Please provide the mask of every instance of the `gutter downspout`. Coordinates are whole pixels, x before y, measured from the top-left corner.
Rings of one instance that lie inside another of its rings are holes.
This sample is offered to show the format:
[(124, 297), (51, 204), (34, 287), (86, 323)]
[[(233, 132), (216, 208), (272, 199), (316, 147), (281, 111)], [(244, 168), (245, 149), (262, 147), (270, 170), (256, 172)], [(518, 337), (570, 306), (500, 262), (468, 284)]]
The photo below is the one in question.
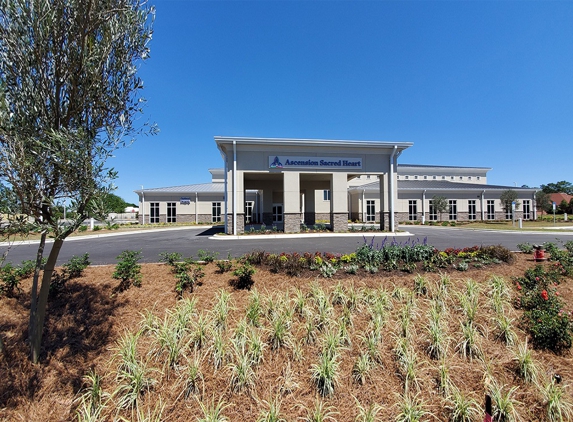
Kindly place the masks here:
[(363, 189), (362, 192), (362, 222), (365, 223), (366, 221), (365, 210), (366, 212), (365, 203), (365, 189)]
[(224, 175), (225, 173), (224, 182), (224, 194), (225, 210), (224, 208), (225, 215), (224, 219), (225, 223), (225, 228), (224, 230), (225, 234), (228, 234), (228, 171), (227, 154), (222, 150), (224, 149), (220, 148), (221, 152), (224, 157)]
[(422, 196), (422, 225), (425, 225), (425, 208), (426, 194), (426, 190), (424, 190)]
[(236, 144), (236, 140), (233, 140), (233, 197), (233, 235), (237, 235), (237, 188), (236, 184), (237, 158)]
[(198, 208), (197, 210), (198, 204), (198, 192), (195, 192), (195, 224), (198, 224)]
[(484, 202), (485, 190), (483, 190), (481, 194), (481, 217), (482, 221), (485, 221), (485, 215)]
[(390, 180), (389, 179), (390, 195), (390, 231), (393, 232), (395, 231), (395, 227), (394, 204), (394, 163), (395, 155), (397, 151), (397, 145), (394, 145), (392, 152), (390, 156), (390, 172), (389, 176)]
[(142, 187), (142, 225), (146, 224), (145, 223), (145, 199), (144, 195), (143, 186)]

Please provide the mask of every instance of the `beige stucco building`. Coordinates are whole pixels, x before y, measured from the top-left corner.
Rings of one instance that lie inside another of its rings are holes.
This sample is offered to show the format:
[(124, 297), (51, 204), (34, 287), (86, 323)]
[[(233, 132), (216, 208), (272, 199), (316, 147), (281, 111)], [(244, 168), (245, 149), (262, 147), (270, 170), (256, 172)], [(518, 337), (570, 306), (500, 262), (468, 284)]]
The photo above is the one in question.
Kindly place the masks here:
[[(450, 207), (446, 220), (479, 220), (512, 218), (502, 211), (499, 199), (501, 193), (510, 187), (487, 185), (487, 168), (416, 165), (398, 165), (399, 155), (413, 143), (400, 142), (297, 139), (215, 137), (216, 145), (222, 154), (224, 169), (210, 169), (212, 180), (208, 183), (140, 190), (136, 191), (140, 199), (140, 221), (147, 223), (167, 222), (225, 223), (227, 234), (240, 234), (252, 224), (262, 224), (292, 233), (319, 222), (325, 222), (335, 231), (347, 231), (349, 220), (379, 224), (382, 230), (394, 231), (398, 222), (439, 220), (431, 202), (434, 195), (448, 198)], [(524, 206), (516, 218), (532, 219), (536, 217), (534, 199), (535, 189), (514, 188)]]

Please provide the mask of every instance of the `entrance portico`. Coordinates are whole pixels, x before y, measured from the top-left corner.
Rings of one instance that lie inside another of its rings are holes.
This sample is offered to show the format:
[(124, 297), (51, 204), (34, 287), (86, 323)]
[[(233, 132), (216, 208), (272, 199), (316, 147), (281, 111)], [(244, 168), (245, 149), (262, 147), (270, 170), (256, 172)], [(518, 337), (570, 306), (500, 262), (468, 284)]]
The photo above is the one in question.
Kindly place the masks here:
[(380, 228), (393, 231), (395, 226), (395, 203), (397, 196), (396, 169), (397, 159), (401, 152), (413, 144), (402, 142), (291, 139), (222, 137), (214, 137), (225, 164), (225, 208), (226, 234), (239, 234), (245, 231), (246, 191), (256, 190), (258, 201), (252, 212), (259, 221), (268, 225), (276, 222), (281, 212), (284, 231), (288, 233), (299, 232), (302, 223), (309, 225), (314, 224), (318, 217), (324, 217), (319, 211), (318, 197), (324, 192), (323, 202), (329, 201), (328, 219), (334, 232), (347, 232), (349, 215), (348, 180), (362, 174), (377, 175), (380, 181)]

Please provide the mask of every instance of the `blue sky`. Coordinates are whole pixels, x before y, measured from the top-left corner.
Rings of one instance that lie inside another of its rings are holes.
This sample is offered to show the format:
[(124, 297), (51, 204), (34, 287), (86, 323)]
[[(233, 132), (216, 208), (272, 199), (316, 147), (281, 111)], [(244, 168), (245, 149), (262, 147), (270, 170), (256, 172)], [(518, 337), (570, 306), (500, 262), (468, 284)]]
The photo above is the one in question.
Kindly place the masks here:
[(119, 171), (117, 194), (130, 202), (138, 201), (134, 189), (180, 185), (210, 181), (209, 168), (222, 166), (222, 160), (213, 139), (214, 135), (396, 141), (415, 143), (400, 156), (399, 163), (492, 167), (488, 182), (494, 184), (534, 186), (573, 178), (573, 2), (529, 1), (225, 1), (157, 0), (151, 58), (140, 67), (148, 104), (141, 119), (155, 121), (162, 132), (156, 136), (139, 138), (131, 147), (119, 151), (109, 163)]

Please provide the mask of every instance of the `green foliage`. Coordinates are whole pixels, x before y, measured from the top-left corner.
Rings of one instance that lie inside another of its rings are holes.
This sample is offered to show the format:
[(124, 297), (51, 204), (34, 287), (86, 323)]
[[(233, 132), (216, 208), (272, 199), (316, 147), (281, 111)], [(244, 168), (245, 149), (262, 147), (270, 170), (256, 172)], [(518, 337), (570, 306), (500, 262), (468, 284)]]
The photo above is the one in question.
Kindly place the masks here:
[(162, 262), (164, 262), (173, 267), (174, 266), (176, 262), (180, 261), (182, 259), (182, 255), (180, 253), (176, 252), (168, 253), (170, 252), (163, 252), (159, 254), (160, 260)]
[(141, 272), (141, 265), (138, 263), (141, 258), (141, 251), (137, 251), (125, 250), (117, 257), (118, 261), (116, 265), (112, 278), (120, 280), (120, 284), (116, 290), (121, 291), (128, 289), (132, 284), (138, 288), (141, 284), (142, 277)]
[(525, 243), (521, 243), (517, 244), (517, 248), (523, 253), (529, 254), (533, 253), (534, 247), (533, 245), (527, 242), (523, 242)]
[(540, 186), (543, 192), (548, 194), (553, 193), (565, 193), (573, 196), (573, 183), (566, 181), (559, 181), (554, 183), (549, 183), (546, 185), (543, 184)]
[(512, 189), (504, 190), (500, 196), (501, 206), (505, 213), (512, 211), (512, 202), (515, 202), (515, 210), (519, 209), (520, 203), (517, 199), (518, 199), (518, 193)]
[(443, 213), (448, 211), (449, 209), (449, 202), (447, 198), (443, 196), (433, 196), (432, 199), (432, 204), (435, 211), (435, 212), (440, 214), (440, 222), (442, 219), (442, 215)]
[(551, 212), (552, 208), (552, 206), (549, 194), (543, 191), (538, 191), (535, 195), (535, 199), (537, 208), (546, 212)]
[(234, 270), (233, 275), (237, 277), (236, 288), (241, 289), (250, 289), (254, 282), (252, 277), (256, 271), (254, 267), (247, 262), (246, 262), (238, 268)]
[(196, 253), (198, 253), (198, 257), (200, 261), (204, 261), (206, 263), (210, 263), (215, 261), (219, 254), (218, 252), (212, 252), (201, 249)]
[(72, 256), (68, 262), (63, 265), (64, 271), (68, 278), (76, 278), (81, 276), (83, 272), (90, 264), (89, 255), (90, 254), (86, 253), (80, 256)]
[(232, 268), (232, 261), (228, 260), (220, 260), (216, 262), (216, 264), (219, 273), (224, 273), (230, 271)]
[(90, 265), (88, 252), (80, 256), (72, 256), (68, 262), (64, 264), (61, 272), (53, 272), (50, 287), (50, 294), (55, 295), (62, 291), (69, 280), (80, 277), (85, 269)]
[(19, 285), (20, 283), (20, 279), (17, 274), (17, 268), (12, 265), (11, 263), (7, 263), (1, 268), (0, 273), (0, 280), (2, 284), (0, 286), (0, 292), (9, 297), (13, 296), (15, 291), (20, 291)]
[(525, 310), (522, 321), (532, 337), (534, 346), (539, 348), (557, 351), (563, 349), (570, 348), (572, 344), (573, 326), (571, 315), (564, 310), (564, 304), (557, 290), (557, 286), (560, 281), (560, 272), (551, 268), (547, 270), (543, 265), (538, 265), (532, 269), (526, 270), (524, 276), (516, 279), (516, 289), (521, 292), (517, 305)]
[[(28, 260), (24, 260), (19, 266), (15, 266), (9, 262), (0, 268), (0, 293), (10, 297), (13, 296), (15, 292), (21, 290), (19, 286), (22, 279), (31, 276), (35, 269), (36, 261)], [(45, 265), (45, 259), (43, 259), (41, 265)]]

